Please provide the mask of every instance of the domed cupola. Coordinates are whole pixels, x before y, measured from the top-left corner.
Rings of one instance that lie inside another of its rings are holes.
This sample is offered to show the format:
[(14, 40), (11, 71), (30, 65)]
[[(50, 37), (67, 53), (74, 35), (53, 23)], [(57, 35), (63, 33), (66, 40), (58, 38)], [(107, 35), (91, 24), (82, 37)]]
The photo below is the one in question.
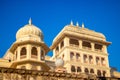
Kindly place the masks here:
[(32, 20), (30, 18), (29, 22), (30, 23), (26, 25), (19, 29), (16, 34), (16, 39), (17, 41), (28, 40), (32, 40), (43, 41), (43, 34), (41, 30), (39, 28), (32, 24)]

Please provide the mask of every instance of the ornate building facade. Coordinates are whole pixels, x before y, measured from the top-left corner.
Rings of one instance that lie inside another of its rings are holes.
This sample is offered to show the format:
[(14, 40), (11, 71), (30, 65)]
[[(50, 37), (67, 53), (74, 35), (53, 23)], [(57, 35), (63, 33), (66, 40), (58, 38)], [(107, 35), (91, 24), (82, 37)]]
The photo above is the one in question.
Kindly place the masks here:
[(78, 72), (87, 73), (93, 73), (100, 76), (110, 76), (110, 70), (108, 58), (107, 46), (110, 45), (110, 42), (106, 41), (106, 37), (101, 33), (96, 32), (88, 29), (84, 27), (84, 25), (83, 23), (81, 28), (78, 24), (75, 27), (71, 21), (71, 24), (64, 27), (62, 31), (57, 35), (53, 41), (53, 43), (51, 47), (53, 50), (53, 54), (52, 59), (54, 60), (59, 57), (60, 57), (64, 60), (65, 64), (64, 65), (69, 73), (73, 72), (74, 73), (80, 73)]
[[(110, 69), (109, 64), (107, 48), (111, 43), (107, 41), (106, 42), (106, 37), (101, 33), (96, 32), (88, 29), (84, 27), (83, 23), (81, 28), (78, 23), (74, 26), (72, 21), (70, 25), (66, 25), (61, 32), (57, 35), (53, 41), (52, 46), (49, 48), (45, 43), (43, 40), (43, 34), (41, 30), (39, 28), (32, 24), (32, 20), (30, 19), (28, 24), (19, 29), (16, 34), (16, 40), (7, 51), (4, 56), (0, 60), (0, 79), (2, 80), (24, 80), (22, 79), (29, 80), (46, 80), (44, 79), (51, 80), (72, 80), (79, 79), (77, 80), (90, 78), (94, 80), (97, 77), (111, 77)], [(47, 56), (47, 54), (51, 49), (53, 52), (53, 56), (51, 57)], [(52, 78), (46, 78), (46, 76), (50, 76)], [(15, 77), (14, 79), (10, 77), (12, 76)], [(9, 77), (7, 75), (7, 74), (11, 76)]]

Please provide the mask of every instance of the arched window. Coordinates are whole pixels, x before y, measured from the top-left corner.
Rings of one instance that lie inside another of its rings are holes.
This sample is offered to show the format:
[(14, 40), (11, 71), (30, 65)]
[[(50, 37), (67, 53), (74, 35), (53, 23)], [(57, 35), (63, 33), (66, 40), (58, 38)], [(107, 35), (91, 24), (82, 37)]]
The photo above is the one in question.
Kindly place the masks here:
[(59, 52), (59, 47), (57, 46), (55, 50), (56, 54)]
[(74, 53), (72, 52), (70, 52), (70, 59), (73, 59), (74, 57)]
[(71, 66), (71, 72), (76, 72), (75, 66)]
[(82, 71), (80, 67), (77, 67), (77, 72), (81, 72)]
[(100, 60), (99, 57), (96, 57), (96, 64), (99, 65), (100, 64)]
[(101, 58), (101, 62), (104, 67), (105, 65), (105, 58)]
[(31, 52), (31, 56), (32, 58), (36, 58), (37, 56), (37, 48), (36, 47), (32, 47)]
[(80, 54), (78, 52), (76, 55), (76, 60), (80, 60)]
[(87, 63), (88, 62), (87, 55), (84, 55), (83, 58), (84, 58), (84, 62)]
[(44, 60), (45, 54), (44, 56), (44, 52), (45, 51), (41, 50), (41, 60)]
[(25, 47), (23, 47), (20, 52), (20, 56), (21, 58), (25, 58), (26, 56), (27, 51)]
[(107, 76), (106, 75), (106, 71), (103, 71), (103, 77)]
[(94, 73), (94, 70), (92, 69), (90, 69), (90, 73)]
[(100, 76), (101, 76), (101, 71), (99, 70), (97, 70), (97, 75)]
[(64, 42), (62, 41), (60, 46), (61, 48), (64, 47)]
[(88, 74), (89, 72), (89, 71), (86, 67), (84, 71), (84, 72)]
[(92, 65), (93, 61), (93, 57), (91, 56), (89, 56), (89, 63), (91, 63)]

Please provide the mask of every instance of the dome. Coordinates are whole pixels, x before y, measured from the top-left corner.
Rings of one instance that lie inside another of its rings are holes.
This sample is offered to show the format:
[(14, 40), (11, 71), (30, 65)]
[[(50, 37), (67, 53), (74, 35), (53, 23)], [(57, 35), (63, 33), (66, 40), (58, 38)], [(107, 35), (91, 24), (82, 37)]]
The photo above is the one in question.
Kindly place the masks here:
[(64, 65), (64, 61), (60, 58), (56, 59), (55, 63), (56, 67), (62, 67)]
[(30, 18), (29, 22), (30, 23), (26, 25), (19, 29), (16, 34), (16, 38), (17, 40), (21, 38), (31, 36), (41, 38), (39, 39), (43, 40), (43, 35), (41, 30), (32, 24), (32, 20)]

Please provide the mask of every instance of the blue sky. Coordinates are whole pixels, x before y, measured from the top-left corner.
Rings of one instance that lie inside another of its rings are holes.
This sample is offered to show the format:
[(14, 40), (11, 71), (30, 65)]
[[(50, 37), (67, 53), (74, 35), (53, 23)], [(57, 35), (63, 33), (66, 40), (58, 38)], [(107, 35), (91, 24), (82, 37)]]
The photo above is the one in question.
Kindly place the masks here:
[[(29, 18), (31, 17), (34, 25), (38, 26), (43, 32), (44, 34), (44, 40), (45, 42), (49, 47), (52, 43), (52, 41), (56, 35), (60, 32), (65, 25), (69, 24), (72, 19), (75, 25), (77, 21), (78, 21), (80, 25), (84, 22), (86, 28), (88, 28), (95, 31), (103, 33), (106, 37), (108, 42), (109, 41), (113, 43), (108, 47), (109, 58), (110, 66), (116, 67), (120, 72), (120, 51), (119, 53), (120, 47), (120, 42), (119, 44), (120, 38), (120, 0), (0, 0), (0, 57), (2, 57), (5, 53), (7, 50), (16, 39), (15, 37), (16, 35), (17, 30), (28, 23)], [(51, 52), (47, 55), (52, 55), (52, 52)]]

